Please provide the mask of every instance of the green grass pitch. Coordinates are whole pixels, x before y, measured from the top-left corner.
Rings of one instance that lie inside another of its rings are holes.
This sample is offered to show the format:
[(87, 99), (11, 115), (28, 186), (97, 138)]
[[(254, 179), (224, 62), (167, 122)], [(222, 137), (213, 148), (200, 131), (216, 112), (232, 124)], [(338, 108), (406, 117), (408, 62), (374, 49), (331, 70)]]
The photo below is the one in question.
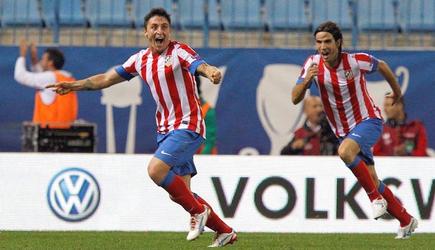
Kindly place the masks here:
[[(172, 232), (37, 232), (33, 231), (25, 232), (4, 231), (0, 233), (0, 249), (121, 249), (169, 249), (173, 250), (184, 249), (202, 249), (206, 247), (211, 243), (212, 233), (205, 233), (197, 240), (190, 242), (185, 240), (186, 233)], [(238, 241), (233, 245), (228, 246), (227, 249), (348, 249), (434, 249), (435, 245), (435, 234), (414, 234), (409, 240), (394, 240), (394, 234), (317, 234), (295, 233), (238, 233)]]

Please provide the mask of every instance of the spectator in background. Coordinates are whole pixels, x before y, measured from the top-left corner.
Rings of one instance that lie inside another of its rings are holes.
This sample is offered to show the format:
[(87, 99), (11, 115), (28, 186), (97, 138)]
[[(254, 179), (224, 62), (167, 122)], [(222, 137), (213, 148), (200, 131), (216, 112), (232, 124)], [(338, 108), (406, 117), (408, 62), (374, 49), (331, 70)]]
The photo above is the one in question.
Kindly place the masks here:
[(197, 153), (202, 154), (217, 154), (216, 137), (216, 126), (217, 128), (216, 119), (216, 115), (215, 108), (210, 105), (203, 97), (200, 87), (201, 83), (200, 77), (197, 74), (195, 77), (199, 96), (201, 104), (201, 110), (206, 126), (206, 139), (199, 149)]
[(388, 93), (384, 100), (384, 111), (387, 119), (383, 127), (382, 135), (375, 145), (373, 150), (375, 155), (390, 156), (427, 156), (426, 149), (427, 151), (427, 137), (426, 130), (422, 122), (417, 120), (407, 121), (404, 109), (405, 104), (403, 98), (398, 102), (393, 105), (393, 100), (387, 97)]
[(44, 88), (48, 85), (56, 82), (73, 81), (74, 79), (69, 72), (61, 70), (64, 64), (65, 60), (62, 52), (55, 48), (49, 48), (45, 50), (40, 61), (38, 61), (37, 52), (37, 48), (33, 42), (30, 46), (31, 56), (31, 71), (26, 70), (26, 57), (29, 46), (25, 40), (21, 40), (19, 50), (20, 55), (16, 61), (14, 75), (15, 80), (19, 83), (36, 89), (33, 117), (32, 121), (44, 127), (59, 128), (66, 128), (77, 119), (78, 107), (78, 103), (76, 93), (72, 92), (62, 96), (49, 89)]
[(310, 96), (304, 99), (304, 112), (306, 116), (306, 120), (303, 126), (295, 131), (294, 137), (281, 151), (281, 155), (337, 155), (338, 141), (328, 124), (323, 111), (323, 106), (320, 97), (316, 96)]

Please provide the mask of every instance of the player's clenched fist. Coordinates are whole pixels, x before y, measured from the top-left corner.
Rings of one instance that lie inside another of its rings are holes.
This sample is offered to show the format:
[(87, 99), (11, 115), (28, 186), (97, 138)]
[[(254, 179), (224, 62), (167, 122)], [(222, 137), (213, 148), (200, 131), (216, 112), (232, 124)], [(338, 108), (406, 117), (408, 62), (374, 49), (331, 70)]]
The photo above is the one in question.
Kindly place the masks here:
[(209, 70), (210, 72), (208, 76), (208, 77), (213, 84), (219, 84), (221, 80), (221, 73), (218, 68), (214, 67), (215, 66), (210, 66)]
[(196, 73), (208, 78), (213, 84), (219, 84), (221, 80), (222, 76), (220, 71), (217, 67), (210, 65), (206, 63), (203, 63), (199, 65), (196, 71)]
[(316, 75), (317, 77), (318, 71), (318, 65), (314, 63), (314, 64), (311, 65), (308, 70), (306, 77), (308, 79), (311, 81)]

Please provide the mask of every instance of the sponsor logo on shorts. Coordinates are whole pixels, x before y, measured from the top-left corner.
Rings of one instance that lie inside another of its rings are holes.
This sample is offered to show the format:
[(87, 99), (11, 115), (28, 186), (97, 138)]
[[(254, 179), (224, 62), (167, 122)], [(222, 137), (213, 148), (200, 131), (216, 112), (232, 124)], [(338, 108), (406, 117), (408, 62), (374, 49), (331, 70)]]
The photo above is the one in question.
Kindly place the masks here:
[(350, 135), (361, 138), (361, 136), (359, 134), (353, 133)]
[(165, 155), (172, 156), (171, 154), (166, 152), (163, 150), (162, 149), (161, 154)]

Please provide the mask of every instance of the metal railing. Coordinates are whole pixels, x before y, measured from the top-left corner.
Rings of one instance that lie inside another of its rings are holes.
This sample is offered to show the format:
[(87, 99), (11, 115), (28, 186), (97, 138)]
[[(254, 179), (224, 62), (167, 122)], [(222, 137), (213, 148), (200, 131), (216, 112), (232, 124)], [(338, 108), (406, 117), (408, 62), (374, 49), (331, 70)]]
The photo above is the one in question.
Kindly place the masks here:
[(163, 7), (172, 15), (173, 33), (175, 39), (186, 41), (196, 47), (260, 47), (303, 48), (312, 47), (312, 30), (324, 20), (331, 20), (336, 22), (343, 28), (345, 44), (354, 48), (371, 48), (410, 47), (435, 48), (435, 0), (260, 0), (0, 0), (0, 45), (15, 45), (23, 37), (45, 44), (51, 44), (83, 46), (143, 46), (145, 42), (143, 36), (143, 17), (152, 7)]

